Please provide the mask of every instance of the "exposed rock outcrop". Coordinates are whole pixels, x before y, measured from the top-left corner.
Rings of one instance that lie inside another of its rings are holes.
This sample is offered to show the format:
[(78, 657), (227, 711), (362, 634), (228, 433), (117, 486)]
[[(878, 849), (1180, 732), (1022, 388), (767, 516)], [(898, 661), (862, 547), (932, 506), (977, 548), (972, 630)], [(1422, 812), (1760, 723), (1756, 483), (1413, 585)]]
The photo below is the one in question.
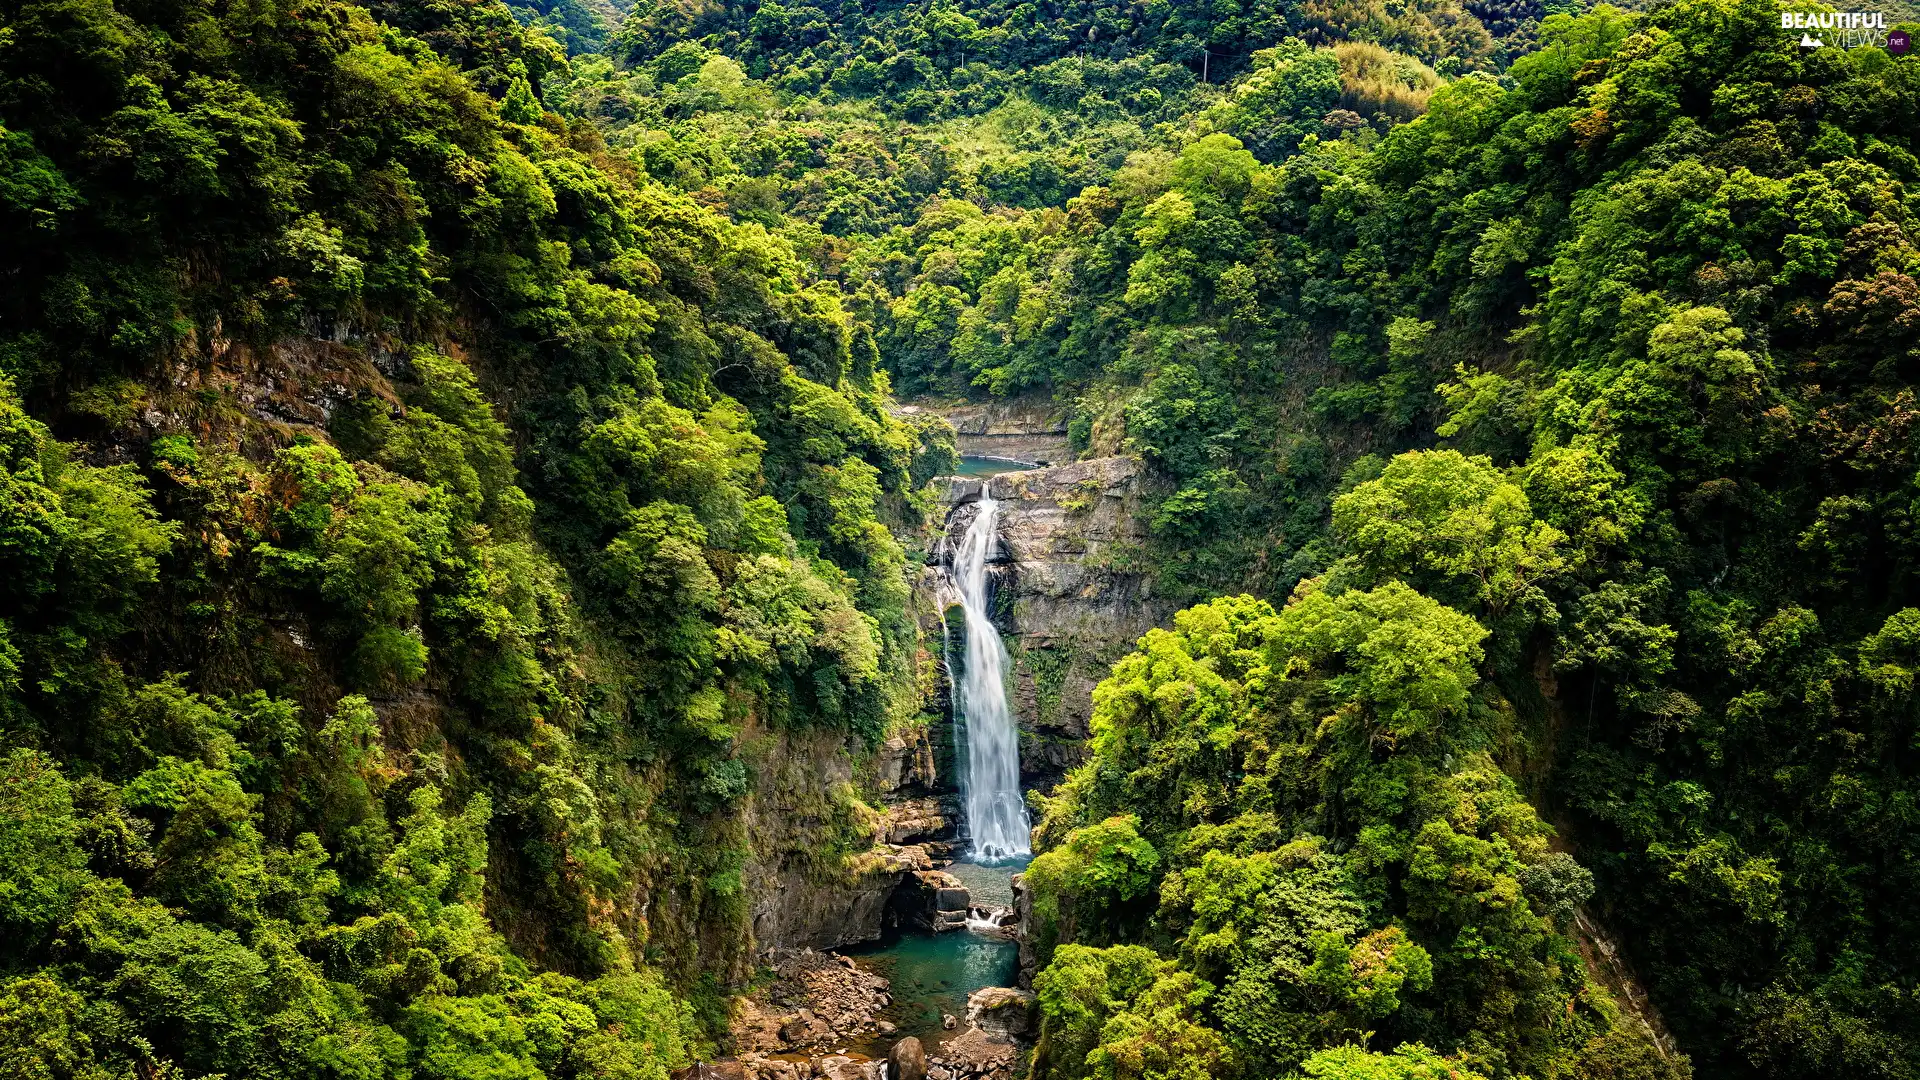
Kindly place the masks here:
[(1042, 465), (1053, 465), (1072, 460), (1066, 412), (1052, 402), (1042, 399), (1016, 399), (947, 406), (924, 402), (899, 406), (902, 415), (933, 411), (945, 417), (956, 429), (958, 450), (964, 455), (999, 458)]
[(1033, 993), (1008, 987), (987, 987), (969, 994), (967, 1009), (967, 1023), (996, 1038), (1016, 1042), (1028, 1040), (1037, 1032), (1037, 999)]
[(929, 838), (952, 836), (953, 830), (951, 819), (941, 800), (933, 796), (919, 799), (907, 800), (889, 806), (882, 831), (885, 841), (890, 844), (905, 844)]
[(929, 1063), (928, 1080), (1009, 1080), (1013, 1077), (1018, 1055), (1016, 1047), (1010, 1043), (1000, 1040), (978, 1028), (971, 1028), (947, 1041)]
[(1138, 458), (1118, 456), (1000, 474), (986, 481), (957, 478), (949, 482), (948, 543), (934, 553), (942, 559), (972, 519), (972, 506), (987, 489), (1000, 503), (1000, 549), (993, 560), (996, 620), (1013, 639), (1014, 668), (1013, 703), (1023, 731), (1021, 755), (1025, 783), (1046, 790), (1084, 757), (1093, 687), (1147, 630), (1170, 620), (1176, 604), (1157, 595), (1141, 559), (1147, 539), (1146, 508), (1154, 494), (1153, 481)]
[(888, 735), (875, 753), (873, 764), (874, 782), (886, 795), (907, 798), (930, 793), (938, 787), (938, 781), (934, 753), (925, 727), (917, 726)]
[[(893, 889), (911, 872), (931, 866), (926, 851), (886, 845), (887, 825), (855, 797), (854, 760), (844, 737), (830, 732), (781, 732), (755, 737), (746, 749), (756, 764), (755, 784), (742, 809), (752, 854), (741, 871), (755, 951), (831, 948), (878, 938)], [(846, 854), (823, 851), (824, 841), (837, 832), (840, 843), (865, 831), (870, 847)]]
[(1033, 900), (1031, 892), (1025, 886), (1024, 875), (1014, 875), (1011, 880), (1014, 901), (1013, 906), (1015, 937), (1018, 948), (1018, 973), (1017, 980), (1020, 986), (1030, 987), (1038, 968), (1038, 961), (1031, 937), (1033, 925)]
[[(915, 873), (931, 870), (949, 855), (944, 841), (956, 834), (952, 814), (941, 800), (933, 748), (924, 724), (896, 731), (866, 758), (832, 732), (770, 732), (754, 740), (751, 753), (756, 765), (756, 783), (744, 809), (753, 855), (743, 869), (755, 950), (829, 949), (879, 938), (887, 925), (895, 891)], [(850, 854), (822, 855), (823, 833), (863, 835), (871, 846)], [(878, 788), (881, 806), (867, 807), (854, 793)]]

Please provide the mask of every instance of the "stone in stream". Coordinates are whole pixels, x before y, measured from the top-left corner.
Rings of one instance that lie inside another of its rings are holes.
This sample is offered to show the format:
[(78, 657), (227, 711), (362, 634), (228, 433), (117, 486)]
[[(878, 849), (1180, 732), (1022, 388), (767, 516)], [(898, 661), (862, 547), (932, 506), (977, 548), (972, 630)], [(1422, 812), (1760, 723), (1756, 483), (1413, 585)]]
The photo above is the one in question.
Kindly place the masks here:
[(927, 1080), (927, 1058), (919, 1038), (909, 1037), (894, 1044), (888, 1056), (888, 1080)]

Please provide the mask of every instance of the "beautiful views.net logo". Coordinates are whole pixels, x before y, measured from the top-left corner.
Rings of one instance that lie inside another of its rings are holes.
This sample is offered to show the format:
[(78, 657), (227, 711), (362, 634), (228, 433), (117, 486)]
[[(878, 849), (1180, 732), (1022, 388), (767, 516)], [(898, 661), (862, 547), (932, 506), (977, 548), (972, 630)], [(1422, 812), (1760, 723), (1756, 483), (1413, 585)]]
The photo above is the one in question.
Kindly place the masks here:
[(1885, 12), (1800, 12), (1781, 12), (1780, 23), (1782, 30), (1796, 30), (1801, 32), (1800, 45), (1805, 48), (1883, 46), (1895, 54), (1905, 53), (1912, 46), (1908, 35), (1900, 31), (1888, 31)]

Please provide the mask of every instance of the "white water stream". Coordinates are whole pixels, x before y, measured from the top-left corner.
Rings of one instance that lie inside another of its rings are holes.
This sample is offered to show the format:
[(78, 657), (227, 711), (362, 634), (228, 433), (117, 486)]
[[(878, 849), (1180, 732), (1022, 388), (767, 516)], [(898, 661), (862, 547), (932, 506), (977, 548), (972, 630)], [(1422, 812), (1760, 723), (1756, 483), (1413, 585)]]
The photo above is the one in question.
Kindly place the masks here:
[(967, 754), (962, 788), (972, 843), (971, 858), (978, 863), (1030, 855), (1030, 823), (1019, 781), (1018, 731), (1008, 702), (1005, 679), (1010, 657), (989, 615), (988, 561), (997, 546), (998, 503), (984, 490), (974, 515), (953, 556), (952, 573), (965, 617), (964, 668), (955, 689), (957, 709), (963, 721)]

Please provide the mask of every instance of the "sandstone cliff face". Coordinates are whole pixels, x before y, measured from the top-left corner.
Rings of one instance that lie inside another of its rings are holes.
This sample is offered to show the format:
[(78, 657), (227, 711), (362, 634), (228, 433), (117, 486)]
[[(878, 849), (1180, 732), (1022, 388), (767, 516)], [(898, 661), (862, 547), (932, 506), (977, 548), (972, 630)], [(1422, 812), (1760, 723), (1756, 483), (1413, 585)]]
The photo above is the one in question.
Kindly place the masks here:
[(956, 428), (958, 450), (962, 455), (998, 458), (1049, 466), (1071, 461), (1074, 455), (1069, 445), (1066, 412), (1047, 400), (1019, 399), (945, 407), (922, 402), (900, 406), (902, 414), (934, 412), (945, 417)]
[(1145, 508), (1153, 481), (1136, 457), (1114, 456), (998, 475), (988, 480), (955, 479), (949, 482), (947, 540), (934, 554), (943, 561), (971, 520), (979, 497), (987, 487), (1000, 503), (1000, 549), (990, 563), (994, 580), (996, 620), (1009, 638), (1014, 659), (1013, 704), (1022, 727), (1022, 778), (1030, 785), (1047, 790), (1084, 757), (1093, 687), (1148, 629), (1169, 621), (1176, 605), (1156, 595), (1141, 558), (1146, 540)]
[[(753, 943), (757, 950), (829, 949), (875, 939), (900, 914), (893, 906), (904, 885), (908, 891), (947, 854), (946, 841), (954, 835), (953, 819), (942, 801), (927, 727), (915, 726), (896, 733), (870, 755), (859, 753), (835, 733), (787, 733), (761, 741), (751, 754), (756, 783), (743, 812), (751, 854), (742, 873)], [(851, 856), (821, 856), (835, 841), (868, 848)], [(878, 805), (867, 805), (855, 792), (878, 790)]]

